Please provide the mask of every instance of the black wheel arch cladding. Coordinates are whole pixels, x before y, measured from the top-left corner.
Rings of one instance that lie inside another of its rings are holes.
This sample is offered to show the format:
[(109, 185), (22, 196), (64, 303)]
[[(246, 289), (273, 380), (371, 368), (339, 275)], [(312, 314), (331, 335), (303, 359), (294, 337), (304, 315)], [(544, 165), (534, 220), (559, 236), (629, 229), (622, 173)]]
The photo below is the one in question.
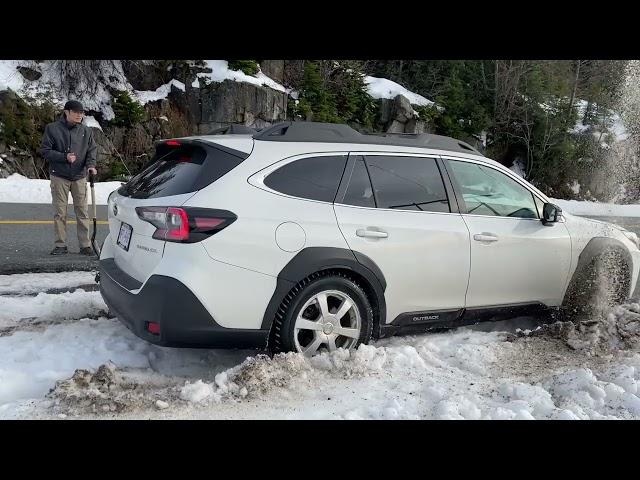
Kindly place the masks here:
[(260, 329), (271, 329), (277, 310), (287, 294), (297, 283), (314, 273), (328, 270), (337, 269), (350, 271), (365, 279), (368, 285), (364, 286), (369, 288), (375, 297), (373, 301), (377, 307), (378, 313), (376, 321), (378, 325), (374, 325), (374, 333), (380, 325), (384, 325), (386, 317), (386, 304), (384, 294), (386, 287), (386, 280), (382, 272), (372, 259), (361, 253), (346, 249), (330, 247), (307, 247), (294, 256), (284, 267), (278, 276), (276, 288), (266, 309)]
[[(588, 269), (594, 259), (599, 255), (607, 251), (614, 251), (621, 254), (630, 272), (633, 272), (633, 262), (631, 254), (628, 249), (623, 243), (616, 239), (608, 237), (595, 237), (590, 240), (579, 255), (577, 265), (569, 282), (565, 294), (565, 299), (571, 288), (572, 284), (580, 279), (581, 275)], [(630, 278), (630, 284), (632, 279)]]

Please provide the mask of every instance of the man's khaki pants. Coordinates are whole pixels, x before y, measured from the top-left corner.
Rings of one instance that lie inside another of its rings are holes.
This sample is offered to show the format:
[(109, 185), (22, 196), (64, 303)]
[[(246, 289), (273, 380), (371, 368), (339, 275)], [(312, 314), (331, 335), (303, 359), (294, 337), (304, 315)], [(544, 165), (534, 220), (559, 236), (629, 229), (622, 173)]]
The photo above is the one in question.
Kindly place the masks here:
[(54, 212), (55, 247), (66, 247), (66, 229), (68, 196), (70, 191), (73, 198), (74, 209), (77, 222), (77, 232), (80, 248), (90, 247), (89, 232), (89, 222), (87, 200), (87, 190), (86, 186), (87, 182), (85, 178), (79, 180), (73, 181), (53, 176), (50, 176), (52, 200)]

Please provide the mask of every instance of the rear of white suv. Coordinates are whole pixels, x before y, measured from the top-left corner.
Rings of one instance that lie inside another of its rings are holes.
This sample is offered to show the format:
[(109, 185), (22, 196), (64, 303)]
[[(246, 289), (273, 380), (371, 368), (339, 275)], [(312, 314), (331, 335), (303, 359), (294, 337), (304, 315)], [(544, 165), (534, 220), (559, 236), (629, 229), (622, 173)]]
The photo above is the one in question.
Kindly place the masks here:
[[(100, 288), (105, 301), (118, 318), (139, 336), (159, 345), (184, 346), (240, 346), (264, 343), (266, 334), (258, 329), (243, 329), (239, 332), (219, 325), (211, 314), (211, 296), (221, 296), (226, 300), (235, 293), (229, 287), (238, 273), (233, 267), (212, 260), (202, 242), (222, 232), (237, 220), (236, 214), (224, 208), (207, 208), (184, 205), (195, 193), (211, 185), (242, 163), (249, 155), (253, 147), (253, 139), (249, 136), (221, 137), (218, 143), (191, 138), (162, 142), (157, 147), (156, 158), (137, 176), (110, 195), (108, 202), (109, 232), (101, 252)], [(267, 281), (264, 290), (275, 282)], [(199, 298), (199, 292), (207, 292)]]

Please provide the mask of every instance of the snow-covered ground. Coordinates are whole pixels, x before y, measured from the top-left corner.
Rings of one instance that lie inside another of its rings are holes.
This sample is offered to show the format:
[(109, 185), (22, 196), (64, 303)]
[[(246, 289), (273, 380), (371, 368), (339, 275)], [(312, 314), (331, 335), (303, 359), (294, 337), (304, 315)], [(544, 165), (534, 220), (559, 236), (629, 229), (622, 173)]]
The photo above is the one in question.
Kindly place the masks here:
[[(30, 179), (15, 173), (4, 179), (0, 178), (0, 203), (51, 203), (51, 199), (50, 180), (41, 179)], [(110, 193), (119, 188), (123, 183), (117, 181), (113, 182), (97, 182), (93, 185), (96, 197), (96, 204), (107, 204), (107, 200)], [(72, 203), (72, 198), (70, 194), (68, 203)], [(87, 187), (88, 193), (90, 196), (89, 187)]]
[[(555, 334), (548, 326), (530, 333), (514, 332), (517, 325), (533, 329), (538, 319), (522, 319), (438, 333), (385, 339), (351, 352), (341, 350), (309, 359), (297, 354), (282, 354), (270, 358), (258, 352), (245, 350), (214, 350), (158, 348), (136, 337), (116, 319), (109, 318), (98, 292), (79, 289), (59, 294), (43, 293), (54, 287), (85, 285), (88, 273), (70, 272), (59, 274), (32, 274), (0, 277), (0, 348), (0, 418), (246, 418), (367, 419), (561, 419), (640, 418), (640, 351), (635, 343), (621, 344), (602, 334)], [(608, 318), (626, 319), (626, 331), (637, 337), (640, 304), (619, 307)], [(595, 349), (595, 337), (617, 346), (604, 351)]]

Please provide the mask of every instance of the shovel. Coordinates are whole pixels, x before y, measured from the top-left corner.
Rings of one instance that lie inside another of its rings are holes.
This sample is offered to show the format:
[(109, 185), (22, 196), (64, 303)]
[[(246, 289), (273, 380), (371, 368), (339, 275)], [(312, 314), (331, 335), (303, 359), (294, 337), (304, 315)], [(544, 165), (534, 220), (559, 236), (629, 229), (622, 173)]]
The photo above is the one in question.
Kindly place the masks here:
[(92, 204), (92, 218), (93, 228), (91, 238), (91, 244), (94, 251), (99, 259), (100, 255), (100, 250), (96, 243), (95, 239), (96, 235), (97, 227), (97, 220), (95, 194), (94, 187), (95, 175), (90, 172), (89, 177), (91, 194)]

